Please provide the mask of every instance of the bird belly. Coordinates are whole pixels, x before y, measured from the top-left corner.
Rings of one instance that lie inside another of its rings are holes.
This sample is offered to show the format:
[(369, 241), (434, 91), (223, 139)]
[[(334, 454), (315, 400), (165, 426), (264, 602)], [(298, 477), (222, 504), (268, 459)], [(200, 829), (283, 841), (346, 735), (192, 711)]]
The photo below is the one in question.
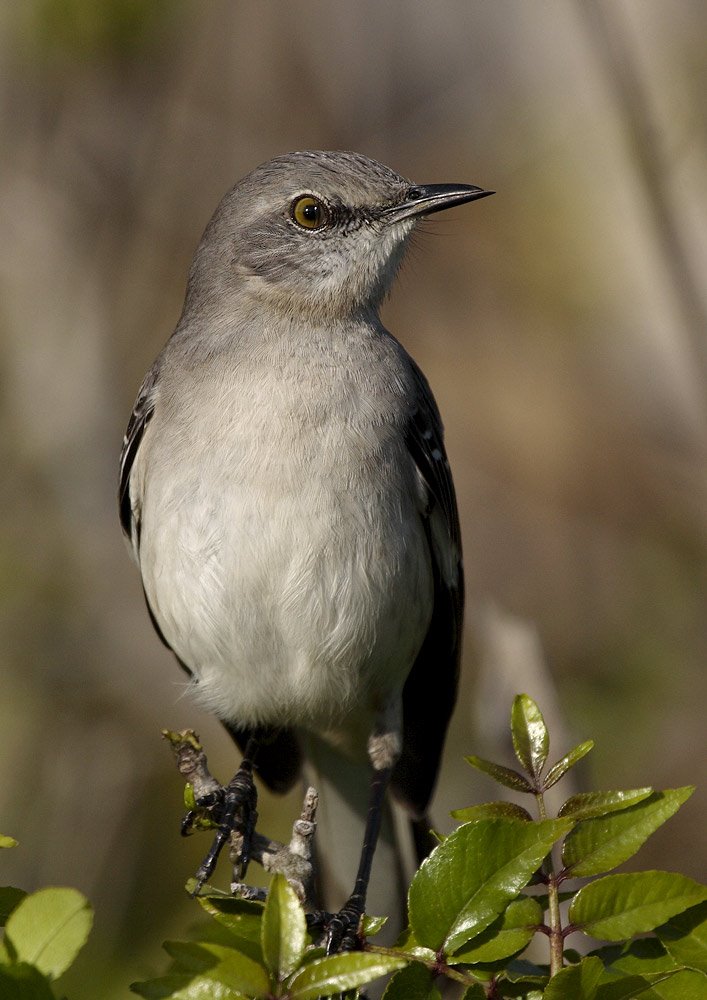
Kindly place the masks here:
[(291, 453), (258, 468), (257, 447), (252, 462), (235, 466), (228, 456), (205, 456), (197, 469), (184, 469), (178, 492), (152, 497), (144, 505), (140, 562), (148, 600), (167, 642), (194, 673), (196, 698), (221, 718), (245, 725), (293, 725), (309, 729), (336, 728), (338, 721), (356, 713), (373, 717), (402, 687), (426, 633), (432, 610), (432, 583), (429, 553), (412, 480), (407, 491), (389, 472), (391, 455), (341, 470), (341, 448), (332, 449), (329, 462), (320, 449), (315, 463), (294, 461)]

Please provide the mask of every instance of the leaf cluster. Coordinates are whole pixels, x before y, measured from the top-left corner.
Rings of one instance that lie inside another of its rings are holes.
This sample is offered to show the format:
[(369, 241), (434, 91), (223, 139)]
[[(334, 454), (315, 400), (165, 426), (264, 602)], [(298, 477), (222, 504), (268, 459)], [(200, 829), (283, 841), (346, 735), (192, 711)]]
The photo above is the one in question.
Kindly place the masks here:
[[(518, 804), (500, 800), (454, 811), (460, 825), (422, 864), (409, 887), (409, 926), (394, 948), (379, 947), (373, 939), (383, 921), (367, 918), (362, 951), (329, 956), (309, 940), (304, 912), (283, 876), (274, 877), (265, 906), (218, 894), (198, 898), (213, 920), (194, 942), (167, 942), (173, 964), (167, 976), (131, 987), (138, 995), (155, 1000), (249, 1000), (309, 1000), (342, 994), (355, 998), (359, 987), (392, 972), (383, 1000), (441, 1000), (441, 980), (456, 982), (462, 1000), (524, 997), (530, 1000), (622, 1000), (638, 996), (651, 1000), (698, 1000), (707, 996), (707, 888), (680, 874), (664, 871), (608, 874), (637, 852), (647, 838), (685, 802), (694, 789), (687, 787), (658, 792), (649, 787), (570, 796), (554, 818), (547, 815), (544, 794), (592, 749), (591, 741), (581, 743), (548, 768), (549, 736), (539, 707), (525, 694), (514, 700), (510, 729), (519, 769), (470, 756), (468, 762), (504, 786), (534, 799), (536, 816)], [(522, 955), (537, 934), (547, 941), (549, 964), (533, 964)], [(571, 934), (595, 941), (582, 948), (583, 955), (566, 947)]]
[[(86, 941), (93, 923), (93, 913), (89, 903), (81, 893), (72, 888), (44, 888), (29, 894), (15, 887), (0, 887), (0, 925), (5, 930), (0, 946), (0, 1000), (57, 1000), (52, 984), (67, 970)], [(0, 847), (14, 847), (16, 843), (13, 838), (0, 836)]]

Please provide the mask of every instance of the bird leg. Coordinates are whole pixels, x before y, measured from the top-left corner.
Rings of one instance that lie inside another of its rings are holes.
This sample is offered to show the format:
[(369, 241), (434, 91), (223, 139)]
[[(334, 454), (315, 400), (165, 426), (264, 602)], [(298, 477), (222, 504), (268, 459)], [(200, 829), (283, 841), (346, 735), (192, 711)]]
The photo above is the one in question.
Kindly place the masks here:
[(326, 929), (325, 944), (327, 953), (332, 954), (341, 951), (356, 950), (360, 945), (359, 927), (365, 911), (367, 893), (373, 859), (380, 830), (383, 804), (392, 769), (388, 768), (378, 771), (374, 771), (370, 788), (370, 798), (359, 865), (353, 891), (342, 909), (328, 920)]
[(366, 899), (373, 860), (380, 831), (384, 800), (394, 766), (401, 753), (401, 703), (397, 699), (388, 704), (380, 716), (368, 742), (368, 756), (373, 769), (370, 788), (370, 797), (358, 870), (353, 891), (343, 908), (327, 921), (325, 944), (328, 954), (360, 948), (361, 939), (359, 931), (366, 904)]

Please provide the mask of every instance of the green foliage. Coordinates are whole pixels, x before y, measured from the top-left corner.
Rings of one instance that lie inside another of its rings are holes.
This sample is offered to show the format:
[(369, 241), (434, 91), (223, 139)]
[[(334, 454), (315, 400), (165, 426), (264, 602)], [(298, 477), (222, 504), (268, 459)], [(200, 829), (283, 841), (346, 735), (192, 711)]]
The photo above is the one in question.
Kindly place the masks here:
[[(56, 1000), (51, 984), (67, 970), (86, 941), (92, 926), (93, 914), (88, 901), (77, 890), (70, 888), (45, 888), (29, 894), (13, 887), (2, 887), (0, 891), (0, 923), (4, 928), (4, 936), (0, 946), (0, 1000)], [(9, 837), (0, 837), (0, 846), (15, 846), (16, 841)]]
[[(707, 887), (670, 871), (606, 874), (634, 855), (644, 843), (693, 793), (690, 787), (657, 792), (650, 788), (591, 792), (569, 797), (554, 818), (547, 815), (544, 794), (592, 749), (591, 740), (581, 743), (548, 767), (550, 739), (539, 707), (526, 694), (515, 698), (511, 715), (511, 737), (519, 769), (471, 756), (467, 762), (508, 789), (530, 796), (538, 818), (520, 804), (498, 801), (461, 808), (452, 813), (461, 825), (425, 859), (410, 885), (408, 903), (410, 925), (395, 947), (381, 947), (371, 940), (382, 921), (367, 916), (362, 929), (363, 950), (328, 956), (308, 936), (304, 914), (294, 892), (282, 875), (273, 878), (265, 906), (218, 894), (198, 898), (215, 922), (200, 931), (195, 942), (166, 944), (173, 963), (167, 976), (131, 987), (142, 997), (178, 1000), (235, 1000), (242, 998), (305, 1000), (341, 995), (357, 997), (359, 988), (382, 976), (390, 976), (383, 1000), (441, 1000), (443, 979), (456, 983), (460, 1000), (483, 1000), (488, 997), (533, 1000), (679, 1000), (707, 998)], [(537, 934), (547, 942), (549, 964), (536, 966), (521, 956)], [(570, 935), (607, 942), (586, 956), (566, 947)], [(565, 924), (561, 903), (570, 902)]]

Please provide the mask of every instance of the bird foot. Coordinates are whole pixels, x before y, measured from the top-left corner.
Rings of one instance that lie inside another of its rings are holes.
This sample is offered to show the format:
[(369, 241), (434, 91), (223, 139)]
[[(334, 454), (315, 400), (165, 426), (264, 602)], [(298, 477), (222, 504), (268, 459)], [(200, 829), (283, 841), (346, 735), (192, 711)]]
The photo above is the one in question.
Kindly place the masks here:
[(307, 923), (310, 931), (321, 934), (320, 943), (329, 955), (342, 952), (360, 950), (364, 942), (362, 931), (362, 923), (364, 912), (365, 902), (360, 895), (353, 894), (341, 910), (336, 913), (331, 913), (320, 911), (307, 914)]
[(211, 848), (195, 874), (195, 887), (192, 894), (196, 895), (211, 876), (215, 868), (220, 854), (227, 842), (231, 845), (229, 855), (233, 866), (234, 880), (239, 882), (243, 879), (252, 856), (253, 841), (257, 819), (257, 791), (253, 778), (252, 764), (246, 759), (229, 783), (221, 787), (216, 794), (210, 793), (207, 798), (196, 799), (197, 809), (206, 810), (217, 829)]
[(182, 836), (186, 836), (198, 829), (216, 828), (216, 834), (210, 850), (196, 872), (192, 894), (196, 895), (213, 873), (219, 856), (226, 843), (230, 843), (230, 854), (234, 867), (234, 880), (239, 881), (243, 878), (252, 855), (252, 847), (257, 819), (257, 795), (251, 761), (246, 759), (229, 783), (223, 787), (208, 771), (207, 758), (196, 734), (191, 730), (175, 733), (164, 730), (163, 735), (170, 743), (175, 754), (180, 773), (187, 779), (194, 805), (184, 817), (181, 827)]
[(176, 733), (164, 730), (163, 735), (169, 741), (176, 756), (178, 768), (188, 783), (190, 809), (184, 817), (181, 830), (183, 837), (202, 829), (217, 830), (211, 849), (200, 866), (190, 887), (193, 895), (197, 894), (214, 871), (219, 855), (227, 843), (233, 867), (231, 893), (243, 898), (265, 899), (265, 892), (246, 885), (243, 881), (249, 861), (256, 861), (269, 873), (283, 873), (305, 907), (310, 910), (316, 908), (315, 887), (315, 852), (314, 841), (318, 795), (314, 788), (307, 788), (300, 817), (294, 822), (289, 843), (285, 844), (258, 833), (255, 828), (257, 819), (257, 797), (250, 760), (244, 760), (239, 770), (228, 785), (223, 786), (210, 774), (205, 753), (195, 733), (191, 729)]

